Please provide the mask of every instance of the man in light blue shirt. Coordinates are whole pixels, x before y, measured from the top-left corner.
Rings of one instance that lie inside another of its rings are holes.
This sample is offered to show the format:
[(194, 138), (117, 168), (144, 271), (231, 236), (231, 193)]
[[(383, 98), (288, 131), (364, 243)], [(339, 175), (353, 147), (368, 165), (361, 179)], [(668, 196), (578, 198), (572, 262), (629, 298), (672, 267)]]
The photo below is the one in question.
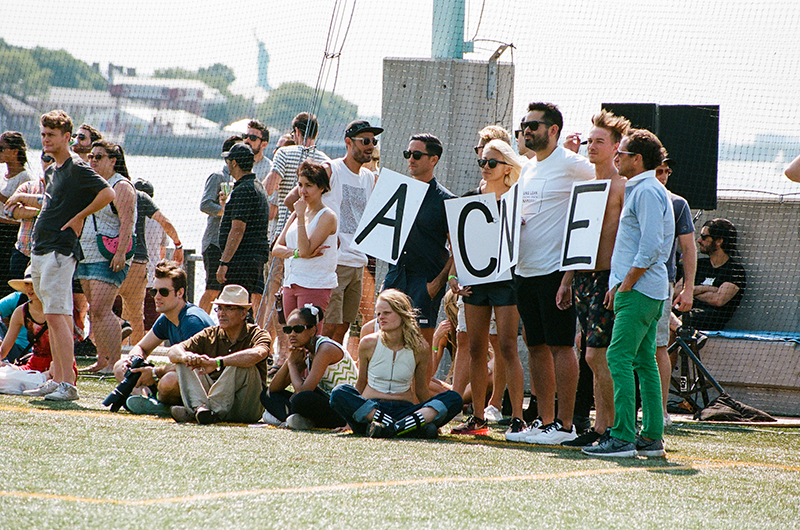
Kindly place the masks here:
[[(611, 343), (606, 354), (614, 386), (615, 419), (609, 438), (598, 445), (584, 448), (584, 454), (605, 457), (664, 456), (663, 421), (660, 378), (655, 358), (657, 323), (669, 294), (668, 274), (666, 265), (674, 237), (674, 216), (671, 201), (665, 188), (656, 178), (654, 169), (660, 165), (664, 157), (663, 145), (654, 134), (645, 130), (632, 130), (621, 141), (616, 157), (620, 175), (627, 177), (624, 203), (612, 258), (606, 306), (614, 311), (615, 319)], [(635, 432), (636, 414), (634, 372), (639, 376), (643, 414), (643, 427), (639, 436)]]

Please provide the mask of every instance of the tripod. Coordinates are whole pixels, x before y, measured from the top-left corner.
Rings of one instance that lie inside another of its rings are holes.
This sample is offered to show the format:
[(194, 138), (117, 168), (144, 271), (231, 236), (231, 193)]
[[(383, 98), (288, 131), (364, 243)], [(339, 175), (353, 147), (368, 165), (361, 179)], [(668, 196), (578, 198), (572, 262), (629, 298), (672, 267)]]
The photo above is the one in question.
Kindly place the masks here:
[[(683, 326), (678, 329), (675, 341), (668, 349), (669, 355), (677, 350), (680, 364), (680, 376), (671, 375), (670, 393), (684, 399), (689, 405), (694, 414), (709, 404), (708, 389), (715, 388), (720, 394), (725, 394), (724, 390), (703, 365), (698, 356), (699, 351), (704, 345), (707, 338), (705, 335), (697, 334), (692, 327)], [(697, 404), (701, 397), (703, 406)]]

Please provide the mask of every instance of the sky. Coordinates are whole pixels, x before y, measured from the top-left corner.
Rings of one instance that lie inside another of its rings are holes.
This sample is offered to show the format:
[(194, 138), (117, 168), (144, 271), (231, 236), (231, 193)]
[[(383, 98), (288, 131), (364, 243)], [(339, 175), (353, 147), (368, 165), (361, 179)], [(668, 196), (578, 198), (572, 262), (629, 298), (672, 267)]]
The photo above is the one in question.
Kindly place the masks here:
[[(466, 54), (465, 59), (486, 60), (501, 42), (515, 44), (513, 54), (507, 51), (500, 59), (516, 65), (514, 121), (523, 115), (525, 105), (532, 100), (554, 101), (564, 110), (566, 131), (587, 132), (590, 116), (603, 101), (655, 102), (665, 104), (720, 104), (721, 138), (738, 143), (750, 142), (758, 134), (780, 134), (800, 138), (800, 45), (800, 2), (784, 0), (746, 1), (619, 0), (571, 1), (468, 0), (466, 6), (465, 38), (477, 36), (476, 53)], [(62, 48), (88, 63), (112, 63), (135, 68), (141, 75), (172, 66), (194, 69), (220, 62), (233, 67), (239, 88), (256, 84), (257, 39), (264, 41), (271, 58), (268, 82), (275, 88), (284, 82), (299, 81), (315, 86), (321, 76), (323, 86), (357, 104), (362, 117), (381, 114), (382, 60), (387, 57), (430, 58), (432, 27), (432, 0), (375, 1), (339, 0), (295, 0), (290, 2), (242, 1), (232, 4), (207, 1), (120, 0), (116, 2), (31, 0), (2, 6), (0, 36), (13, 46)], [(323, 60), (326, 50), (341, 54), (337, 60)], [(344, 31), (352, 11), (352, 21), (346, 40)]]

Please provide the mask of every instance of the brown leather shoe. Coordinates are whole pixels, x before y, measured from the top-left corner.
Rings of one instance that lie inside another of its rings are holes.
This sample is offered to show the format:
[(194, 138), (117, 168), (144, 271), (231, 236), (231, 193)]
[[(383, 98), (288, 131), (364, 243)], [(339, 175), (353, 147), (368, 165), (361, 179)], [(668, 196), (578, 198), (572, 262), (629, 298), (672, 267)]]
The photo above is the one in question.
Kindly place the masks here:
[(170, 413), (174, 420), (179, 423), (183, 423), (192, 422), (196, 421), (196, 416), (191, 410), (186, 407), (182, 406), (171, 406), (170, 409)]

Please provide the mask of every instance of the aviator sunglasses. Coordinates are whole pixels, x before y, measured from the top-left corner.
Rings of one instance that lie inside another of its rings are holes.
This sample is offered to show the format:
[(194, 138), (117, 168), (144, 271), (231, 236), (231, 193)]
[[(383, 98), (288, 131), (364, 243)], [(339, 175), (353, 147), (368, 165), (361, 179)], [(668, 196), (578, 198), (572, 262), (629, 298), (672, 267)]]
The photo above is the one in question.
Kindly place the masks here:
[(148, 290), (149, 293), (153, 298), (158, 294), (165, 298), (169, 296), (170, 292), (172, 292), (172, 290), (168, 288), (162, 287), (162, 288), (155, 289), (157, 288), (152, 288)]
[(509, 165), (507, 162), (499, 160), (493, 159), (477, 159), (477, 164), (482, 168), (488, 164), (489, 168), (494, 169), (499, 164)]

